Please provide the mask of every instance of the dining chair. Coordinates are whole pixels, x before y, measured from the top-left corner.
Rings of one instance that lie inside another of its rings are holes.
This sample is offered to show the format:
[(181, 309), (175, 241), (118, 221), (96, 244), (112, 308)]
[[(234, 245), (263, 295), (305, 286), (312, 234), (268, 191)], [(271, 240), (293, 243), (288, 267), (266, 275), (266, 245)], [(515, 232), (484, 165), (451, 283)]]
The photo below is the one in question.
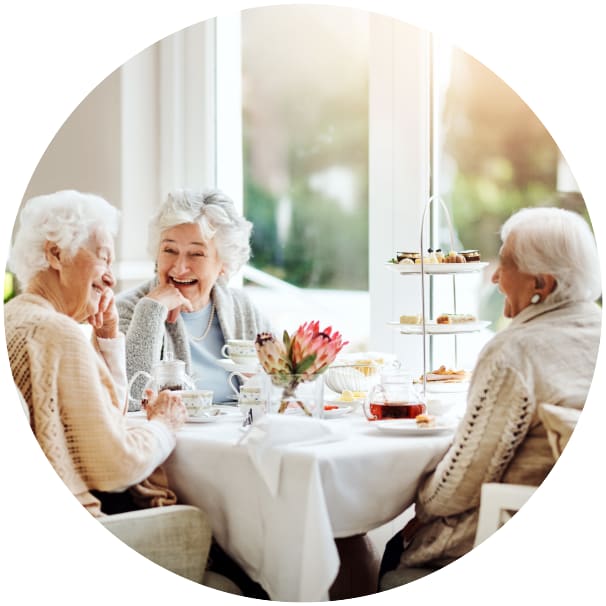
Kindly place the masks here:
[(527, 501), (535, 491), (537, 487), (525, 485), (500, 483), (484, 483), (481, 488), (480, 507), (477, 528), (474, 543), (474, 547), (482, 542), (507, 522)]

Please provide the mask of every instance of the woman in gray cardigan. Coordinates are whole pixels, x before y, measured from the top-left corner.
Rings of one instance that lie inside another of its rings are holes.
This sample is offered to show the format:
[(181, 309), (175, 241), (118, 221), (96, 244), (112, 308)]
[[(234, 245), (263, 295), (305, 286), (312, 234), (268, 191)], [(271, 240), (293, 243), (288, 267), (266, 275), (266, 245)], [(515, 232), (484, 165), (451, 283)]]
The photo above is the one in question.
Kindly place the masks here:
[[(156, 276), (151, 280), (118, 296), (116, 301), (120, 320), (120, 331), (126, 335), (127, 372), (129, 380), (139, 369), (150, 373), (153, 365), (165, 358), (168, 352), (186, 363), (187, 372), (195, 379), (197, 387), (214, 390), (214, 401), (225, 401), (232, 393), (227, 381), (228, 372), (215, 363), (227, 339), (254, 339), (258, 333), (272, 328), (242, 290), (228, 287), (227, 280), (249, 260), (251, 223), (239, 215), (232, 200), (221, 192), (214, 190), (203, 191), (177, 190), (170, 194), (150, 222), (148, 249), (156, 261)], [(133, 393), (140, 393), (146, 380), (140, 376), (133, 386)], [(130, 403), (129, 410), (139, 410), (140, 403)]]
[(380, 589), (385, 590), (411, 581), (451, 562), (472, 549), (477, 525), (481, 487), (484, 482), (496, 482), (539, 485), (552, 468), (554, 461), (545, 430), (538, 416), (538, 404), (545, 403), (582, 409), (594, 374), (600, 335), (601, 311), (594, 301), (599, 297), (601, 289), (597, 246), (588, 225), (579, 214), (556, 208), (531, 208), (515, 213), (502, 227), (499, 265), (492, 279), (505, 296), (504, 315), (512, 319), (510, 325), (495, 336), (480, 353), (470, 384), (466, 411), (450, 448), (434, 470), (420, 483), (415, 502), (415, 516), (406, 527), (388, 542), (381, 567)]

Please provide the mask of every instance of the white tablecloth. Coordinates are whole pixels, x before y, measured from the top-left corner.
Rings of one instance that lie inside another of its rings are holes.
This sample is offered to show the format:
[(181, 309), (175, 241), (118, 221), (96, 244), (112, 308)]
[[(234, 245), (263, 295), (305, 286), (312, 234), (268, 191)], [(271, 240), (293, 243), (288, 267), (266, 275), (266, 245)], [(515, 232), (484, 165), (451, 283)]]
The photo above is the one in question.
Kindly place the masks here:
[(242, 436), (239, 423), (226, 421), (204, 424), (188, 424), (178, 432), (176, 449), (165, 464), (170, 484), (181, 502), (201, 507), (209, 516), (215, 538), (226, 552), (238, 562), (251, 578), (261, 584), (274, 601), (320, 601), (328, 599), (328, 592), (338, 572), (339, 560), (334, 539), (364, 533), (389, 521), (404, 511), (412, 502), (419, 479), (436, 465), (451, 441), (452, 435), (414, 437), (386, 435), (377, 430), (358, 413), (327, 421), (345, 435), (344, 439), (327, 443), (281, 447), (282, 461), (278, 494), (274, 498), (251, 461), (247, 448), (237, 442)]

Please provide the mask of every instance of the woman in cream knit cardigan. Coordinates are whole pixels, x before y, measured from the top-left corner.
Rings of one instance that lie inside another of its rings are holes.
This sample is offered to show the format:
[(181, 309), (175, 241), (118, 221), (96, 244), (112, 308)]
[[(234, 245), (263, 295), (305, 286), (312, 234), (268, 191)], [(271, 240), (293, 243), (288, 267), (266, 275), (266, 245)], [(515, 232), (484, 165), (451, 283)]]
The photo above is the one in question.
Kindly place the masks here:
[[(178, 396), (164, 391), (151, 399), (147, 409), (148, 422), (136, 427), (128, 427), (125, 420), (126, 399), (125, 342), (118, 330), (118, 317), (112, 289), (115, 283), (111, 268), (113, 257), (113, 238), (118, 228), (118, 211), (100, 197), (73, 191), (63, 191), (30, 199), (22, 209), (10, 262), (25, 291), (5, 305), (5, 325), (9, 358), (14, 379), (28, 406), (31, 426), (41, 447), (55, 470), (79, 501), (95, 516), (103, 514), (100, 501), (93, 491), (113, 493), (135, 486), (133, 494), (147, 504), (160, 505), (174, 503), (174, 495), (167, 487), (159, 467), (175, 447), (175, 432), (184, 423), (186, 411)], [(85, 321), (93, 326), (92, 342), (88, 341), (80, 325)], [(148, 479), (155, 471), (154, 482)]]
[(540, 402), (581, 409), (585, 402), (595, 367), (600, 336), (601, 312), (594, 302), (600, 295), (599, 261), (595, 242), (587, 223), (576, 213), (554, 208), (534, 208), (518, 211), (502, 226), (499, 265), (492, 278), (505, 296), (504, 315), (512, 319), (510, 325), (494, 337), (481, 352), (470, 384), (466, 411), (450, 448), (434, 471), (421, 482), (415, 502), (415, 518), (387, 544), (381, 568), (380, 588), (384, 590), (411, 581), (451, 562), (472, 549), (477, 525), (481, 486), (485, 481), (539, 485), (552, 468), (554, 460), (544, 427), (539, 419), (537, 408)]

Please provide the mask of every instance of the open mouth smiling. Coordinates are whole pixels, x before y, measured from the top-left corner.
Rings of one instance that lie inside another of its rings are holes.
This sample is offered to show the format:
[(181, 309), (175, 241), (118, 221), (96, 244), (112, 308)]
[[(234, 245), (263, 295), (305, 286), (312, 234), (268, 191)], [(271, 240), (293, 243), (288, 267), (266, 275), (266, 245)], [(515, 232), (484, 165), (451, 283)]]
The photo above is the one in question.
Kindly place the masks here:
[(187, 286), (195, 284), (199, 281), (198, 280), (194, 278), (185, 280), (180, 280), (173, 277), (169, 276), (170, 281), (177, 286)]

